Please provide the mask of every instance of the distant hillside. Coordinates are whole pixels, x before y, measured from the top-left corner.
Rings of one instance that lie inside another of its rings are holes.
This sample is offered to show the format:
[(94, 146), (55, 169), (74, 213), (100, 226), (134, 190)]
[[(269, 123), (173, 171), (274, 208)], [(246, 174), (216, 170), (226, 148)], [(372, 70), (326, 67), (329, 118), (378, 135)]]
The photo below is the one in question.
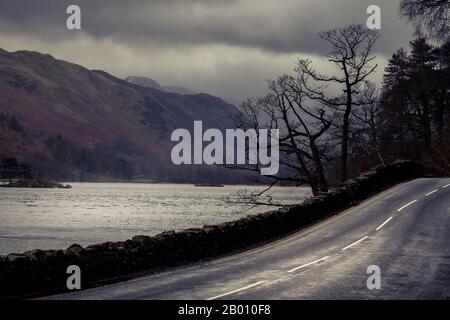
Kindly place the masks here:
[(0, 157), (16, 157), (21, 161), (39, 169), (40, 174), (46, 177), (74, 180), (146, 177), (162, 181), (187, 182), (238, 182), (243, 180), (226, 169), (210, 167), (178, 167), (171, 165), (170, 152), (173, 145), (170, 141), (171, 132), (177, 128), (192, 128), (194, 120), (202, 120), (207, 128), (212, 127), (222, 129), (232, 126), (230, 118), (238, 112), (235, 107), (216, 97), (203, 94), (195, 95), (181, 95), (136, 85), (99, 70), (89, 70), (81, 66), (53, 58), (52, 56), (35, 52), (21, 51), (11, 53), (0, 49)]
[(129, 76), (124, 80), (130, 83), (145, 87), (156, 89), (158, 90), (167, 92), (180, 94), (185, 95), (192, 95), (197, 94), (192, 91), (188, 89), (180, 87), (174, 86), (164, 86), (160, 85), (157, 81), (151, 78), (145, 77), (133, 76)]

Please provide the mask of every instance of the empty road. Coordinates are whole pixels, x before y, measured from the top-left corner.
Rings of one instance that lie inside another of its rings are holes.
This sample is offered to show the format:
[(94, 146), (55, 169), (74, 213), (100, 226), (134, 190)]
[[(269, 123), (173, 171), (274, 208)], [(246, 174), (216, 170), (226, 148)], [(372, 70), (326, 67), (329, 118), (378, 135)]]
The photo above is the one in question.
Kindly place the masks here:
[[(48, 299), (206, 299), (367, 299), (450, 299), (450, 179), (418, 179), (392, 188), (346, 211), (323, 222), (285, 238), (246, 252), (228, 257), (104, 287), (50, 297)], [(374, 264), (381, 269), (381, 290), (369, 290), (366, 283), (369, 276), (366, 269)]]

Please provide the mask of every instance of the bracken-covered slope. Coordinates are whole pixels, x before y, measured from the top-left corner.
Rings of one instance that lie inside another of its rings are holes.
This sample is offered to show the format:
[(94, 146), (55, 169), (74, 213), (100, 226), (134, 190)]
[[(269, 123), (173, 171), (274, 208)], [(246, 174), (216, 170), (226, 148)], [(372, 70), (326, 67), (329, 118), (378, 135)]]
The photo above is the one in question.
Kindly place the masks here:
[(138, 176), (151, 177), (161, 181), (218, 181), (231, 182), (229, 172), (212, 168), (198, 167), (179, 168), (171, 165), (170, 154), (173, 143), (169, 141), (172, 131), (177, 128), (193, 128), (193, 120), (202, 120), (205, 127), (225, 129), (233, 126), (231, 118), (237, 113), (237, 109), (218, 98), (204, 94), (192, 95), (180, 95), (134, 85), (102, 71), (90, 70), (78, 65), (56, 59), (49, 55), (27, 51), (9, 52), (0, 49), (0, 157), (14, 156), (38, 169), (40, 174), (56, 178), (73, 179), (128, 178)]

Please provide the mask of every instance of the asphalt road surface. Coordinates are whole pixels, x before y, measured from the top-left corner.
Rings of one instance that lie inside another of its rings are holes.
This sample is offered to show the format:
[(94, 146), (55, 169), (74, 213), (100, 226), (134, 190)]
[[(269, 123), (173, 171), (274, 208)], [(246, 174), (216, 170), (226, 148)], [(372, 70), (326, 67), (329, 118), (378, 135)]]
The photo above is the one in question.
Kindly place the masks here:
[[(450, 299), (450, 179), (418, 179), (392, 188), (355, 207), (301, 232), (252, 250), (224, 258), (108, 286), (51, 297), (49, 299), (196, 299), (204, 300), (225, 299), (398, 299)], [(378, 266), (380, 271), (381, 289), (368, 290), (367, 281), (372, 274), (368, 272), (368, 266)]]

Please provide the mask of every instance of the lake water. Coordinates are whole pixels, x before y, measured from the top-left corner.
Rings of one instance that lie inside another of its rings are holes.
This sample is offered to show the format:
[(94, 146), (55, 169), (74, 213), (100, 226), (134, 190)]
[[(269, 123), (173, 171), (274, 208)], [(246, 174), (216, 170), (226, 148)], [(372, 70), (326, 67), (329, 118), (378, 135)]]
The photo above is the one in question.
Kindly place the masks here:
[[(73, 189), (28, 189), (0, 188), (0, 254), (19, 253), (32, 249), (64, 249), (76, 242), (82, 246), (109, 241), (121, 241), (140, 234), (153, 235), (169, 230), (177, 230), (194, 227), (201, 227), (206, 224), (215, 224), (238, 219), (249, 214), (270, 210), (268, 207), (259, 207), (249, 211), (239, 205), (226, 205), (222, 197), (244, 188), (251, 190), (261, 190), (265, 187), (227, 186), (223, 188), (200, 188), (189, 185), (163, 184), (90, 183), (70, 183)], [(298, 203), (311, 194), (309, 188), (277, 187), (270, 191), (274, 198), (284, 204)]]

